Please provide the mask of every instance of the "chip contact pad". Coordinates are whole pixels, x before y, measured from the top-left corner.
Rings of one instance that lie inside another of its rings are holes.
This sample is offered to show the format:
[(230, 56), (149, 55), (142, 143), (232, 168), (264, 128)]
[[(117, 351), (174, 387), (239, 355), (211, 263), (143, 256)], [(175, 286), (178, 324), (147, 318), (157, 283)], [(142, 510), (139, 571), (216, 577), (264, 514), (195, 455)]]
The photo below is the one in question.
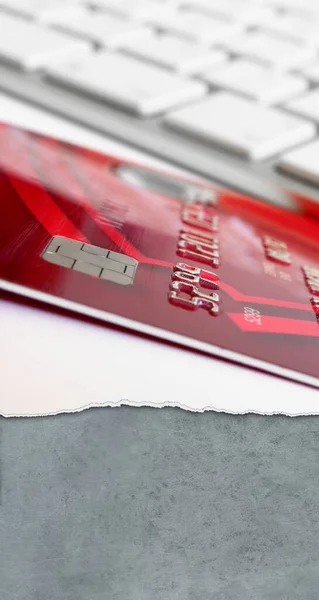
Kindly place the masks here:
[(136, 270), (138, 265), (138, 261), (126, 255), (86, 243), (60, 236), (54, 236), (42, 254), (42, 258), (49, 262), (61, 266), (112, 282), (122, 285), (129, 285), (133, 283)]

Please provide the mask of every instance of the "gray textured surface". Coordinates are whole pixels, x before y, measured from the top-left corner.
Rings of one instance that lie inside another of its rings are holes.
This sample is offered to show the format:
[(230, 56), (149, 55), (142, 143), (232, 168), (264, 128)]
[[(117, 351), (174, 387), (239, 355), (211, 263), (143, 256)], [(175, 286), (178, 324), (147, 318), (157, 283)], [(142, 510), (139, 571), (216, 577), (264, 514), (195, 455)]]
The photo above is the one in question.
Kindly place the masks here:
[(1, 522), (0, 599), (6, 600), (319, 600), (319, 419), (315, 417), (298, 418), (224, 415), (215, 413), (193, 414), (176, 409), (137, 409), (124, 407), (117, 409), (94, 409), (81, 414), (33, 419), (1, 419)]

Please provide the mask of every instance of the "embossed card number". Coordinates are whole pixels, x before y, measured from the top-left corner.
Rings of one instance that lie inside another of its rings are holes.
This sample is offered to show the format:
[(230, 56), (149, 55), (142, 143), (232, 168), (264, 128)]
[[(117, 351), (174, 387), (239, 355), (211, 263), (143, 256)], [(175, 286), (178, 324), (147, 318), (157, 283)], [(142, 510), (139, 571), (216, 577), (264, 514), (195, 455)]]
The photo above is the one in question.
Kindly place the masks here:
[(185, 309), (194, 311), (200, 308), (208, 311), (210, 315), (217, 316), (219, 312), (219, 307), (220, 299), (219, 294), (215, 291), (208, 294), (200, 291), (198, 285), (209, 289), (218, 290), (219, 288), (217, 283), (218, 277), (213, 273), (197, 268), (191, 266), (184, 263), (178, 263), (174, 268), (170, 290), (168, 297), (171, 304)]

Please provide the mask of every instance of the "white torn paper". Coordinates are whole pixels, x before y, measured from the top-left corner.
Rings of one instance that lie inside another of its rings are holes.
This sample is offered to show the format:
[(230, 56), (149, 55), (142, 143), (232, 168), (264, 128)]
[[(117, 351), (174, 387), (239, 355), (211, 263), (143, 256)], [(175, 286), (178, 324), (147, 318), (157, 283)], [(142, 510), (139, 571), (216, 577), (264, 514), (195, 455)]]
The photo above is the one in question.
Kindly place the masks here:
[[(288, 415), (319, 414), (319, 394), (318, 390), (235, 364), (196, 353), (74, 317), (15, 301), (6, 296), (0, 300), (0, 327), (1, 335), (0, 356), (1, 372), (0, 395), (0, 413), (5, 416), (36, 416), (78, 411), (95, 406), (118, 406), (122, 404), (159, 407), (174, 406), (193, 411), (215, 410), (236, 413), (255, 412), (265, 414), (283, 413)], [(3, 120), (76, 143), (156, 166), (168, 166), (105, 138), (4, 96), (0, 96), (0, 108)]]
[(152, 340), (145, 339), (98, 324), (9, 301), (3, 299), (0, 303), (0, 324), (2, 343), (0, 347), (1, 387), (0, 411), (3, 416), (35, 416), (77, 411), (96, 406), (118, 406), (122, 404), (137, 406), (174, 406), (193, 411), (215, 410), (236, 413), (254, 412), (271, 414), (280, 413), (291, 415), (318, 413), (318, 390), (211, 357), (208, 357)]

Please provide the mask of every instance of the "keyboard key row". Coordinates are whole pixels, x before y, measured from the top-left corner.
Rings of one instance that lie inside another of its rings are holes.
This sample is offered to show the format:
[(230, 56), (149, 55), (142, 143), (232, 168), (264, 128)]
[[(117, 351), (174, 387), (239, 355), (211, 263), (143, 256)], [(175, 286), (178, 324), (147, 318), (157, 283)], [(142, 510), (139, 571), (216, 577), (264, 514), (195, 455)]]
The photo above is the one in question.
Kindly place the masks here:
[(78, 7), (78, 0), (0, 0), (0, 9), (4, 9), (13, 14), (24, 17), (46, 21), (59, 15), (64, 14), (76, 14)]
[(214, 86), (226, 89), (232, 92), (242, 94), (264, 105), (268, 105), (281, 103), (301, 94), (308, 88), (307, 81), (300, 76), (281, 72), (274, 70), (265, 68), (259, 64), (239, 59), (227, 63), (222, 67), (209, 69), (203, 73), (201, 78), (206, 82)]
[(223, 92), (219, 92), (197, 103), (173, 112), (164, 118), (164, 122), (168, 127), (215, 145), (219, 145), (232, 152), (238, 153), (250, 159), (259, 160), (269, 157), (310, 139), (316, 134), (316, 128), (313, 124), (275, 109), (264, 108), (247, 100)]
[[(141, 116), (151, 116), (172, 110), (174, 106), (179, 108), (163, 117), (165, 126), (180, 132), (183, 136), (191, 136), (214, 145), (220, 145), (232, 152), (240, 153), (247, 158), (255, 160), (262, 160), (308, 140), (315, 136), (316, 128), (314, 124), (281, 110), (263, 107), (243, 98), (224, 92), (216, 92), (209, 96), (206, 95), (206, 88), (199, 81), (191, 80), (143, 63), (135, 59), (119, 54), (101, 53), (82, 61), (53, 65), (48, 70), (48, 76), (60, 84), (120, 106)], [(185, 107), (179, 106), (186, 103)]]
[[(22, 24), (22, 20), (0, 13), (0, 30), (8, 30), (7, 39), (11, 33), (14, 40), (23, 29), (22, 41), (30, 36), (35, 36), (35, 43), (45, 35), (53, 39), (53, 28), (72, 36), (82, 38), (88, 42), (111, 48), (121, 46), (131, 54), (172, 69), (184, 72), (192, 72), (217, 65), (226, 57), (225, 51), (267, 66), (288, 70), (297, 68), (315, 61), (316, 53), (314, 49), (265, 32), (258, 31), (232, 36), (233, 31), (238, 31), (238, 24), (219, 17), (212, 19), (198, 12), (185, 11), (176, 19), (150, 19), (154, 26), (164, 27), (166, 33), (159, 35), (138, 21), (130, 21), (118, 15), (90, 10), (76, 4), (80, 0), (69, 0), (62, 11), (61, 0), (48, 0), (41, 5), (39, 0), (32, 0), (30, 5), (23, 0), (12, 0), (35, 10), (52, 11), (49, 21), (50, 29), (30, 29), (31, 23)], [(210, 47), (215, 42), (224, 47), (224, 51)], [(0, 4), (8, 0), (0, 0)], [(23, 43), (19, 42), (22, 50)]]
[(206, 94), (206, 86), (202, 83), (194, 80), (190, 80), (123, 55), (100, 52), (82, 60), (56, 64), (47, 69), (48, 76), (59, 83), (120, 106), (142, 116), (151, 116), (169, 109), (177, 105), (194, 101)]
[(316, 53), (314, 49), (308, 46), (301, 45), (295, 42), (276, 35), (272, 35), (261, 31), (257, 31), (249, 33), (243, 34), (234, 39), (224, 41), (223, 45), (228, 50), (240, 56), (243, 56), (261, 63), (267, 66), (283, 70), (289, 70), (308, 64), (316, 59)]
[(122, 19), (114, 15), (86, 10), (84, 8), (74, 15), (68, 13), (62, 14), (51, 20), (51, 25), (58, 29), (82, 38), (87, 41), (109, 47), (113, 47), (127, 40), (142, 36), (146, 30), (144, 26), (138, 23)]
[(90, 47), (86, 42), (78, 40), (60, 32), (40, 27), (34, 23), (2, 14), (0, 18), (0, 59), (4, 60), (17, 66), (26, 69), (36, 69), (60, 60), (67, 60), (72, 57), (80, 58), (89, 52)]
[(176, 13), (175, 12), (174, 3), (166, 2), (159, 2), (156, 0), (91, 0), (91, 4), (99, 9), (104, 10), (109, 14), (112, 14), (134, 20), (144, 22), (152, 18), (160, 18), (165, 16), (169, 17)]
[[(190, 136), (210, 145), (219, 146), (253, 160), (262, 160), (286, 151), (295, 146), (310, 141), (316, 134), (315, 122), (319, 124), (319, 89), (308, 91), (307, 79), (296, 73), (286, 73), (284, 69), (295, 69), (308, 61), (310, 65), (305, 70), (308, 80), (319, 83), (319, 64), (310, 60), (317, 56), (314, 48), (274, 34), (258, 31), (222, 40), (223, 49), (211, 47), (209, 40), (218, 41), (220, 30), (235, 27), (230, 19), (206, 13), (197, 11), (193, 29), (189, 26), (195, 11), (186, 9), (178, 22), (171, 21), (167, 16), (151, 20), (157, 23), (160, 32), (155, 32), (138, 20), (128, 20), (118, 13), (105, 10), (99, 12), (85, 8), (76, 0), (68, 0), (62, 13), (60, 0), (12, 0), (11, 7), (29, 8), (18, 18), (5, 12), (0, 13), (0, 59), (27, 70), (40, 69), (44, 76), (57, 84), (119, 107), (143, 117), (153, 117), (167, 112), (162, 124), (185, 139)], [(310, 155), (310, 149), (306, 155), (293, 151), (285, 156), (280, 163), (282, 169), (295, 170), (298, 161), (304, 166), (305, 157)], [(116, 49), (118, 52), (93, 51), (92, 43)], [(46, 19), (46, 24), (36, 23), (21, 17)], [(200, 26), (204, 17), (206, 25), (198, 42)], [(265, 107), (273, 104), (282, 104), (282, 109)], [(308, 170), (314, 175), (314, 157)], [(241, 57), (230, 60), (229, 51)], [(152, 0), (154, 5), (162, 6), (158, 0)], [(162, 32), (160, 22), (167, 24)]]
[(172, 70), (189, 74), (218, 66), (226, 62), (227, 58), (227, 54), (220, 50), (214, 50), (199, 44), (192, 44), (188, 41), (174, 36), (165, 34), (159, 35), (151, 31), (147, 31), (144, 36), (141, 36), (137, 39), (131, 39), (119, 45), (120, 49), (138, 58), (143, 61), (149, 61), (158, 65)]
[(241, 25), (258, 26), (264, 25), (271, 22), (276, 17), (276, 13), (271, 6), (265, 6), (265, 3), (252, 0), (189, 0), (180, 4), (184, 5), (186, 4), (190, 9), (199, 10), (211, 16), (218, 15), (229, 19), (238, 21)]
[(204, 13), (186, 10), (177, 12), (171, 16), (163, 15), (165, 16), (148, 19), (150, 23), (166, 32), (173, 33), (180, 36), (195, 42), (210, 44), (216, 43), (230, 38), (235, 34), (241, 31), (242, 27), (239, 22), (226, 19), (221, 16), (217, 16), (211, 17)]
[(283, 103), (305, 92), (308, 87), (307, 79), (298, 74), (286, 73), (280, 70), (269, 68), (252, 60), (239, 59), (230, 61), (228, 54), (218, 49), (214, 50), (200, 44), (192, 44), (188, 41), (171, 35), (164, 34), (160, 35), (147, 30), (144, 35), (118, 45), (120, 50), (138, 58), (142, 61), (148, 61), (163, 67), (191, 75), (196, 75), (212, 86), (228, 90), (238, 94), (242, 94), (256, 101), (266, 105)]

